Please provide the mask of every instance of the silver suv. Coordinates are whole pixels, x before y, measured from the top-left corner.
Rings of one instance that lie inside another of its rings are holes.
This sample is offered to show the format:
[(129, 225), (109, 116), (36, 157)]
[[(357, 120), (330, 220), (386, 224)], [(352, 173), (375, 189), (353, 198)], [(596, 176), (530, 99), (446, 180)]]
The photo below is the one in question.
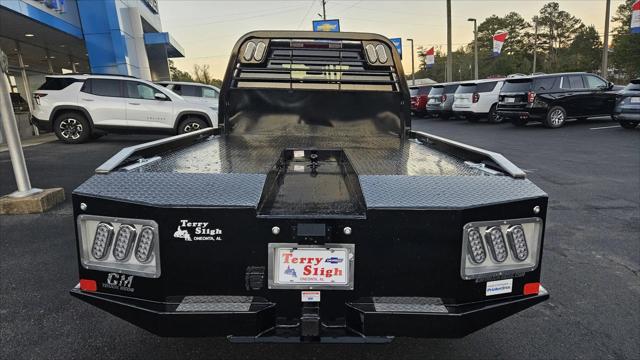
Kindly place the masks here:
[(109, 75), (52, 75), (46, 77), (46, 81), (34, 94), (35, 107), (31, 120), (42, 130), (54, 131), (59, 139), (68, 143), (79, 143), (89, 140), (93, 131), (100, 130), (108, 132), (181, 134), (207, 127), (217, 127), (217, 110), (205, 105), (189, 102), (179, 95), (154, 83), (132, 77)]

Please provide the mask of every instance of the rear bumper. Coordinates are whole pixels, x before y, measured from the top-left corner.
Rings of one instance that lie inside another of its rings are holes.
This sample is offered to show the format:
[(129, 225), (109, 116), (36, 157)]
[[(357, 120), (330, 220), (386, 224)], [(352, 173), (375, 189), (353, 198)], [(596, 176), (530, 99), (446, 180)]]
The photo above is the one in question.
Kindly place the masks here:
[(640, 107), (633, 108), (623, 107), (617, 107), (614, 111), (613, 115), (616, 121), (640, 121)]
[(335, 342), (385, 342), (396, 336), (423, 338), (451, 338), (462, 337), (548, 299), (549, 293), (541, 286), (537, 295), (517, 296), (467, 304), (447, 305), (438, 298), (390, 297), (382, 298), (364, 298), (357, 302), (344, 304), (344, 321), (327, 325), (322, 319), (318, 323), (320, 335), (312, 339), (300, 337), (303, 320), (284, 324), (281, 319), (276, 320), (276, 304), (261, 298), (248, 296), (189, 296), (170, 303), (161, 303), (95, 292), (85, 292), (76, 287), (70, 291), (73, 296), (160, 336), (227, 336), (236, 342), (297, 342), (302, 341)]
[(31, 119), (31, 123), (37, 127), (40, 131), (45, 131), (49, 132), (52, 131), (52, 126), (51, 121), (47, 120), (43, 120), (38, 118), (32, 115)]
[(506, 119), (520, 119), (537, 120), (541, 120), (545, 118), (545, 114), (543, 113), (526, 111), (510, 110), (504, 110), (498, 109), (496, 113)]

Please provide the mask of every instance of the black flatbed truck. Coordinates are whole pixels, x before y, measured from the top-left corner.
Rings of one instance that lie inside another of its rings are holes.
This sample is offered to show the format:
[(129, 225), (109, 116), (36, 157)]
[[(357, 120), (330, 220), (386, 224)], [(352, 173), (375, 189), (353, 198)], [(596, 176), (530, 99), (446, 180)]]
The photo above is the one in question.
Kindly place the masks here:
[(409, 92), (397, 52), (389, 39), (375, 34), (266, 31), (245, 34), (233, 49), (222, 88), (219, 111), (220, 128), (206, 129), (123, 149), (97, 169), (95, 174), (72, 193), (78, 245), (79, 284), (70, 291), (73, 296), (160, 336), (226, 336), (235, 342), (388, 342), (395, 336), (420, 337), (461, 337), (543, 301), (550, 296), (540, 284), (542, 248), (548, 196), (526, 178), (525, 173), (499, 154), (410, 129)]

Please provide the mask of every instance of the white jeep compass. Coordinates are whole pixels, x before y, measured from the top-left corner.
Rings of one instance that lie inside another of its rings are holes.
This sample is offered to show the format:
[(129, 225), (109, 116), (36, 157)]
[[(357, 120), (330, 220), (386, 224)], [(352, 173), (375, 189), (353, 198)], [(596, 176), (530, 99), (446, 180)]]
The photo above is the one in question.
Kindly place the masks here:
[(206, 105), (189, 102), (177, 94), (163, 87), (150, 82), (132, 77), (112, 75), (48, 75), (46, 81), (34, 94), (34, 108), (32, 121), (42, 130), (54, 131), (58, 138), (69, 143), (80, 143), (88, 140), (95, 129), (108, 132), (181, 134), (207, 127), (217, 127), (217, 111)]

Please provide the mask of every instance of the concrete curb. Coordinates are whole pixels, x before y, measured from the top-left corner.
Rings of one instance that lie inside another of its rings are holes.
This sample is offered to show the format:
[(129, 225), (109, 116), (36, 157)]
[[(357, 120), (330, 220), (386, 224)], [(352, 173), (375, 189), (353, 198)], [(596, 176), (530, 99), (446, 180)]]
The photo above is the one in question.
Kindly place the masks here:
[(0, 215), (21, 214), (43, 213), (59, 203), (64, 202), (65, 198), (64, 188), (52, 188), (50, 189), (43, 189), (43, 191), (34, 195), (20, 198), (16, 198), (6, 195), (0, 198)]

